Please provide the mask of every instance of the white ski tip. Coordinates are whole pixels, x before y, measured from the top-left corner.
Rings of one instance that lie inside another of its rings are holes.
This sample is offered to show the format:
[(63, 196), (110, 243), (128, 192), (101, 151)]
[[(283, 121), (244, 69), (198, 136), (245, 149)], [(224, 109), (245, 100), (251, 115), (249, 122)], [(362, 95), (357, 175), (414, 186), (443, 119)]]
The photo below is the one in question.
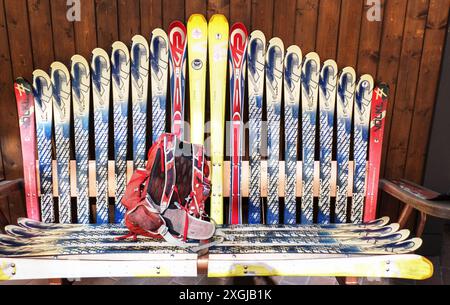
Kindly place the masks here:
[(125, 54), (129, 54), (129, 50), (126, 44), (121, 41), (117, 41), (112, 44), (112, 52), (119, 50), (124, 52)]
[(326, 69), (330, 70), (331, 68), (331, 74), (332, 78), (337, 78), (338, 72), (338, 68), (337, 64), (334, 60), (330, 59), (328, 59), (323, 63), (322, 70), (322, 76)]
[(97, 48), (92, 51), (93, 58), (96, 57), (103, 57), (107, 59), (108, 57), (109, 59), (109, 57), (108, 53), (103, 49), (101, 48)]
[(58, 70), (62, 71), (65, 76), (69, 76), (69, 78), (65, 80), (70, 81), (70, 74), (67, 67), (62, 63), (57, 61), (55, 62), (53, 62), (50, 67), (51, 73), (55, 72), (53, 71), (58, 71)]
[(137, 44), (141, 44), (148, 49), (148, 42), (146, 38), (144, 36), (140, 35), (136, 35), (132, 37), (132, 46), (136, 45)]
[(320, 69), (320, 55), (319, 57), (318, 53), (314, 52), (309, 52), (311, 53), (306, 54), (305, 59), (305, 64), (308, 61), (315, 61)]
[(357, 82), (356, 81), (356, 73), (353, 67), (346, 67), (342, 70), (341, 75), (341, 79), (346, 73), (346, 75), (350, 75), (353, 83)]
[(290, 54), (296, 54), (299, 60), (299, 65), (301, 66), (302, 64), (303, 54), (300, 48), (296, 45), (290, 45), (286, 51), (286, 60)]
[(370, 95), (369, 99), (370, 98), (371, 100), (372, 96), (371, 95), (374, 88), (374, 81), (373, 77), (369, 74), (365, 74), (361, 76), (359, 80), (358, 85), (357, 87), (360, 88), (360, 86), (366, 82), (367, 82), (367, 88), (365, 88)]
[(284, 44), (282, 40), (278, 37), (272, 37), (274, 38), (270, 39), (269, 44), (269, 48), (273, 46), (277, 46), (282, 49), (282, 50), (284, 54)]
[(82, 56), (78, 54), (74, 55), (73, 55), (71, 59), (71, 63), (72, 65), (76, 63), (80, 63), (84, 66), (88, 66), (88, 63), (86, 59)]
[(163, 29), (159, 28), (157, 28), (152, 31), (152, 41), (154, 37), (161, 37), (166, 41), (168, 41), (168, 37), (166, 33)]

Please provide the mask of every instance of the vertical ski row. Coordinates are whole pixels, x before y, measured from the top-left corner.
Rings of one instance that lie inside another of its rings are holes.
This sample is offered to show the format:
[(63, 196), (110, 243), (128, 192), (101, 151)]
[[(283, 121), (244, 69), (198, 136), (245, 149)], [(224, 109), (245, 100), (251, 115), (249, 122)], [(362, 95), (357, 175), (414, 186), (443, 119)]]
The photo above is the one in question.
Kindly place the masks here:
[(347, 219), (348, 184), (349, 162), (351, 131), (356, 76), (354, 69), (350, 67), (345, 67), (342, 72), (338, 83), (337, 106), (337, 181), (336, 208), (335, 223), (345, 223)]
[(114, 141), (116, 194), (115, 207), (115, 222), (119, 223), (123, 220), (125, 212), (125, 207), (121, 204), (122, 198), (124, 195), (127, 182), (127, 161), (128, 117), (129, 95), (130, 63), (130, 55), (127, 46), (121, 42), (115, 42), (112, 46), (111, 66), (112, 74), (113, 93)]
[(90, 68), (86, 59), (79, 55), (74, 55), (71, 60), (72, 91), (74, 118), (75, 153), (76, 165), (77, 187), (77, 222), (84, 224), (89, 223), (89, 196), (88, 192), (89, 186), (88, 174), (89, 164), (89, 129), (90, 107)]
[(57, 163), (58, 188), (59, 194), (59, 223), (71, 223), (71, 205), (70, 182), (69, 174), (70, 152), (70, 123), (71, 101), (71, 83), (69, 71), (66, 66), (59, 62), (54, 62), (51, 66), (51, 77), (53, 92), (53, 104), (54, 112), (55, 134), (56, 157)]
[(385, 84), (381, 84), (374, 90), (371, 109), (370, 130), (369, 158), (366, 197), (364, 216), (364, 222), (368, 222), (376, 218), (376, 212), (379, 178), (382, 150), (382, 146), (384, 131), (385, 119), (387, 108), (389, 91), (389, 87)]
[(36, 162), (35, 155), (36, 151), (35, 124), (35, 104), (31, 85), (22, 78), (18, 78), (15, 82), (14, 86), (18, 112), (23, 162), (25, 189), (27, 216), (35, 220), (40, 220), (37, 186), (36, 175)]
[(332, 60), (326, 60), (321, 70), (319, 86), (320, 86), (319, 92), (320, 124), (320, 187), (318, 205), (318, 223), (330, 223), (330, 204), (331, 182), (332, 153), (334, 130), (334, 118), (336, 103), (337, 81), (337, 75), (338, 71), (336, 62)]
[(296, 200), (297, 178), (297, 156), (298, 130), (301, 84), (302, 52), (298, 46), (291, 46), (287, 49), (284, 67), (284, 96), (285, 104), (284, 108), (285, 118), (285, 197), (284, 224), (296, 224)]
[(161, 29), (155, 29), (152, 33), (150, 48), (151, 83), (152, 90), (152, 138), (154, 143), (164, 132), (166, 123), (166, 106), (167, 90), (168, 86), (167, 81), (169, 65), (168, 61), (169, 45), (167, 34)]
[(302, 180), (303, 184), (302, 195), (302, 203), (301, 224), (309, 224), (313, 223), (313, 211), (314, 195), (313, 190), (314, 174), (315, 152), (316, 119), (318, 104), (318, 89), (320, 69), (320, 59), (317, 53), (312, 52), (306, 55), (302, 71), (302, 139), (303, 151)]
[(248, 76), (249, 108), (249, 131), (250, 163), (250, 176), (249, 219), (249, 224), (259, 224), (262, 222), (261, 211), (261, 135), (262, 113), (264, 89), (265, 63), (266, 39), (263, 32), (257, 30), (252, 32), (249, 39), (248, 52)]
[(191, 129), (190, 136), (192, 144), (204, 144), (205, 103), (206, 87), (206, 77), (208, 37), (208, 25), (206, 20), (203, 15), (198, 14), (194, 14), (189, 17), (187, 28), (188, 38), (189, 81), (190, 97), (190, 119)]
[(361, 77), (356, 88), (354, 112), (354, 130), (353, 134), (354, 138), (354, 176), (353, 195), (351, 215), (351, 222), (360, 223), (363, 219), (363, 208), (365, 192), (366, 171), (367, 159), (367, 152), (369, 136), (370, 113), (371, 109), (371, 102), (373, 94), (374, 82), (373, 77), (367, 74)]
[(133, 152), (134, 168), (145, 168), (146, 158), (146, 149), (147, 113), (148, 90), (149, 76), (149, 67), (150, 51), (148, 43), (144, 37), (137, 35), (132, 38), (131, 57), (132, 109), (132, 114), (133, 120), (132, 124), (133, 128)]
[(243, 119), (243, 103), (245, 86), (246, 62), (248, 38), (248, 34), (245, 26), (241, 23), (236, 23), (231, 27), (230, 42), (230, 54), (229, 58), (230, 66), (230, 84), (231, 116), (231, 131), (230, 136), (231, 146), (231, 162), (230, 207), (229, 224), (238, 224), (242, 223), (242, 209), (241, 186), (241, 164), (244, 132), (243, 131), (244, 124)]
[(52, 156), (52, 140), (53, 104), (53, 98), (51, 80), (48, 74), (42, 70), (35, 70), (33, 73), (33, 89), (35, 101), (36, 125), (37, 145), (39, 164), (40, 183), (41, 203), (41, 213), (42, 221), (46, 223), (51, 223), (55, 222), (53, 191)]
[(97, 194), (96, 199), (97, 223), (102, 224), (108, 222), (109, 215), (108, 206), (108, 142), (109, 120), (110, 83), (110, 63), (108, 54), (102, 49), (98, 48), (93, 50), (92, 65), (92, 84), (94, 108), (94, 124), (95, 144), (96, 166), (96, 186)]
[(171, 120), (172, 124), (171, 128), (173, 134), (175, 134), (179, 139), (184, 140), (184, 126), (185, 104), (185, 83), (186, 67), (187, 45), (187, 30), (183, 23), (179, 21), (174, 21), (169, 27), (169, 55), (170, 77), (171, 106), (172, 112)]
[(280, 146), (281, 104), (283, 81), (284, 47), (283, 42), (278, 38), (272, 38), (269, 43), (266, 56), (266, 88), (267, 108), (268, 130), (268, 155), (269, 159), (268, 164), (268, 201), (267, 224), (279, 224), (279, 168)]
[(223, 224), (223, 173), (224, 147), (225, 141), (224, 136), (226, 97), (226, 86), (228, 55), (229, 29), (228, 21), (224, 15), (216, 14), (211, 17), (208, 28), (210, 80), (210, 104), (211, 126), (211, 151), (212, 171), (211, 216), (217, 224)]

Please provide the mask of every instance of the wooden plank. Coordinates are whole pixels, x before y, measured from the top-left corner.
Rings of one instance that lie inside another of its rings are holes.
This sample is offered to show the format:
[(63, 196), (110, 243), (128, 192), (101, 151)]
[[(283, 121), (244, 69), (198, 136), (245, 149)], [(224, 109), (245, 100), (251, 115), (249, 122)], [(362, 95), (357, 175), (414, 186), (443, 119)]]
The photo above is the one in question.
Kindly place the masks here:
[(295, 28), (296, 10), (296, 0), (287, 0), (283, 1), (276, 1), (274, 5), (274, 16), (273, 35), (278, 37), (282, 39), (286, 48), (287, 48), (294, 43), (295, 30), (294, 32), (292, 28)]
[(194, 14), (202, 14), (206, 16), (207, 14), (207, 1), (203, 0), (186, 0), (185, 3), (185, 14), (187, 21), (191, 15)]
[(340, 14), (341, 0), (329, 0), (327, 1), (320, 1), (318, 16), (318, 22), (316, 40), (316, 50), (322, 59), (327, 59), (336, 59), (339, 28), (339, 18)]
[(207, 18), (209, 20), (213, 14), (221, 14), (225, 15), (228, 19), (230, 15), (230, 0), (208, 0), (207, 11)]
[[(388, 143), (389, 144), (386, 162), (385, 174), (386, 178), (402, 178), (404, 174), (404, 170), (406, 163), (406, 157), (407, 151), (416, 91), (422, 50), (427, 13), (429, 4), (428, 0), (409, 1), (408, 3), (404, 34), (397, 83), (397, 87), (393, 109), (391, 127)], [(388, 207), (387, 216), (395, 216), (398, 214), (399, 205), (390, 200), (385, 203)]]
[(422, 54), (418, 84), (409, 141), (404, 176), (408, 179), (418, 183), (422, 182), (429, 135), (439, 81), (439, 77), (443, 53), (443, 46), (445, 42), (445, 38), (449, 13), (450, 0), (431, 0), (426, 27), (424, 44)]
[(162, 26), (162, 14), (163, 16), (162, 7), (162, 0), (140, 0), (140, 6), (141, 14), (140, 12), (141, 28), (141, 33), (145, 38), (150, 39), (151, 32), (155, 29)]
[(318, 15), (319, 0), (297, 0), (295, 29), (294, 32), (295, 34), (294, 41), (302, 50), (302, 52), (306, 54), (310, 52), (315, 51)]
[(52, 25), (53, 32), (54, 44), (55, 59), (62, 62), (67, 65), (70, 63), (70, 58), (74, 55), (75, 51), (75, 39), (73, 27), (73, 22), (68, 21), (66, 14), (68, 9), (66, 1), (51, 1)]
[(109, 0), (97, 0), (96, 3), (97, 32), (98, 47), (105, 49), (108, 52), (111, 48), (112, 43), (118, 40), (119, 36), (118, 30), (117, 11), (117, 2)]
[(44, 70), (48, 70), (55, 57), (53, 48), (47, 46), (53, 46), (52, 24), (50, 6), (49, 0), (28, 0), (28, 11), (30, 26), (32, 47), (35, 52), (33, 52), (33, 56), (34, 66)]
[(5, 179), (5, 175), (4, 170), (3, 159), (1, 149), (1, 143), (0, 146), (0, 181), (6, 180)]
[(82, 9), (81, 20), (74, 23), (75, 45), (77, 53), (83, 56), (88, 60), (90, 59), (92, 50), (97, 47), (96, 15), (95, 10), (95, 0), (81, 0), (81, 5)]
[(360, 75), (368, 73), (376, 78), (377, 74), (377, 67), (379, 62), (380, 56), (381, 34), (382, 34), (384, 10), (385, 5), (384, 4), (385, 0), (381, 0), (381, 15), (382, 21), (370, 21), (367, 17), (368, 11), (373, 5), (368, 5), (364, 0), (364, 9), (362, 17), (361, 29), (359, 47), (359, 51), (357, 69), (357, 73)]
[(140, 5), (139, 0), (118, 0), (118, 10), (119, 32), (119, 39), (127, 45), (131, 46), (131, 40), (133, 36), (141, 32), (140, 23), (141, 18), (140, 15)]
[(236, 22), (241, 22), (246, 26), (248, 31), (251, 32), (252, 8), (252, 1), (250, 0), (231, 0), (230, 3), (230, 16), (229, 20), (230, 24), (232, 24)]
[(337, 60), (338, 66), (343, 67), (349, 66), (356, 67), (358, 55), (358, 50), (360, 35), (361, 21), (363, 6), (363, 0), (342, 0), (341, 8), (338, 45)]
[(171, 23), (176, 20), (180, 20), (181, 21), (185, 20), (185, 1), (183, 0), (174, 0), (170, 1), (163, 1), (163, 26), (165, 30), (169, 29), (170, 22)]
[(273, 34), (273, 28), (274, 0), (261, 0), (257, 1), (252, 1), (252, 30), (258, 30), (262, 31), (265, 35), (268, 43), (271, 38), (272, 38)]

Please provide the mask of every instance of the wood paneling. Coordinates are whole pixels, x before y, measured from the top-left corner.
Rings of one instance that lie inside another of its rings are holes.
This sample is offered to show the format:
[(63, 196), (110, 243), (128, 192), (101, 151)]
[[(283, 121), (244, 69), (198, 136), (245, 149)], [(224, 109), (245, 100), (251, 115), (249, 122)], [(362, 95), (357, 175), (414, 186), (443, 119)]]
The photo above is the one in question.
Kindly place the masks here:
[[(424, 164), (443, 51), (450, 0), (382, 0), (381, 21), (369, 21), (366, 16), (372, 8), (365, 0), (135, 0), (81, 0), (82, 9), (80, 22), (69, 22), (66, 18), (67, 7), (65, 0), (0, 0), (0, 87), (0, 136), (1, 160), (5, 179), (12, 179), (22, 177), (22, 166), (18, 126), (12, 84), (14, 78), (20, 76), (30, 79), (32, 71), (37, 68), (47, 70), (53, 60), (60, 60), (67, 64), (73, 54), (78, 53), (90, 59), (91, 50), (98, 46), (109, 51), (112, 43), (120, 39), (129, 45), (132, 35), (141, 34), (150, 39), (151, 30), (159, 26), (167, 30), (170, 23), (177, 19), (186, 21), (192, 13), (203, 13), (207, 18), (216, 13), (226, 14), (231, 24), (238, 21), (245, 23), (249, 32), (256, 29), (262, 30), (269, 41), (272, 36), (281, 36), (287, 48), (292, 43), (299, 44), (304, 54), (315, 50), (323, 60), (330, 58), (336, 59), (340, 67), (347, 65), (356, 66), (358, 74), (371, 73), (377, 80), (389, 83), (391, 90), (390, 106), (388, 111), (383, 154), (382, 176), (390, 178), (408, 178), (418, 182), (422, 180)], [(393, 201), (384, 201), (380, 213), (395, 217), (398, 213), (398, 204)], [(14, 205), (10, 217), (20, 214), (23, 209)]]

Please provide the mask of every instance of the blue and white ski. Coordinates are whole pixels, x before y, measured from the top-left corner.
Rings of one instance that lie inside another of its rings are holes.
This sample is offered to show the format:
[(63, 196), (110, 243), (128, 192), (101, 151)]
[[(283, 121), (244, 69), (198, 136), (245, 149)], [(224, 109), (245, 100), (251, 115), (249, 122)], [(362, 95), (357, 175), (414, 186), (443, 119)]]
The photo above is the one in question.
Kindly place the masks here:
[(284, 46), (282, 40), (275, 37), (270, 40), (266, 56), (266, 91), (267, 107), (268, 129), (268, 155), (269, 159), (268, 164), (268, 201), (267, 224), (279, 224), (279, 169), (280, 147), (280, 129), (281, 105), (283, 82)]
[(115, 206), (115, 222), (119, 223), (123, 221), (125, 212), (125, 208), (121, 202), (124, 195), (127, 183), (127, 160), (128, 126), (129, 86), (130, 88), (130, 55), (127, 47), (124, 43), (117, 41), (112, 45), (111, 70), (113, 89), (114, 136), (115, 166), (116, 187)]
[(108, 222), (109, 218), (108, 201), (109, 197), (108, 188), (108, 144), (109, 122), (110, 81), (110, 62), (109, 57), (105, 50), (98, 48), (93, 50), (92, 65), (92, 84), (94, 107), (95, 150), (96, 160), (96, 183), (97, 193), (96, 197), (97, 214), (96, 221), (101, 224)]
[(261, 201), (261, 134), (262, 112), (264, 89), (265, 63), (266, 39), (263, 32), (257, 30), (252, 32), (249, 38), (248, 57), (248, 70), (249, 104), (249, 125), (250, 169), (249, 224), (260, 224), (262, 221), (261, 212), (262, 214)]
[(74, 55), (71, 60), (72, 92), (73, 101), (74, 121), (75, 151), (77, 183), (77, 219), (78, 223), (83, 224), (89, 223), (90, 214), (89, 207), (89, 196), (88, 192), (89, 188), (89, 129), (90, 107), (90, 68), (88, 63), (85, 58), (79, 55)]
[(42, 70), (35, 70), (33, 73), (33, 87), (35, 102), (36, 125), (37, 139), (37, 145), (39, 164), (40, 183), (41, 205), (41, 217), (43, 222), (47, 223), (51, 223), (55, 222), (53, 191), (52, 170), (52, 137), (53, 105), (53, 97), (51, 80), (48, 74)]
[(345, 67), (340, 76), (338, 84), (337, 105), (337, 177), (336, 204), (335, 223), (345, 223), (347, 219), (348, 185), (349, 161), (352, 119), (354, 100), (356, 75), (355, 70), (351, 67)]
[(166, 103), (168, 83), (168, 72), (169, 66), (168, 62), (169, 42), (167, 35), (162, 29), (155, 29), (152, 33), (152, 37), (150, 47), (150, 60), (151, 72), (152, 94), (152, 127), (153, 143), (165, 132), (166, 118)]
[(320, 87), (319, 94), (320, 124), (320, 187), (318, 205), (318, 222), (323, 224), (330, 223), (330, 205), (331, 183), (332, 153), (332, 149), (334, 133), (334, 116), (336, 105), (337, 79), (338, 71), (336, 62), (332, 60), (327, 60), (323, 65), (320, 76), (319, 87)]
[(354, 112), (354, 176), (353, 195), (351, 215), (351, 222), (359, 223), (363, 221), (363, 209), (365, 193), (366, 172), (367, 160), (368, 146), (371, 103), (373, 95), (374, 85), (374, 81), (371, 75), (365, 74), (360, 79), (356, 88)]
[(145, 168), (146, 160), (146, 149), (147, 113), (148, 92), (149, 76), (149, 68), (150, 52), (147, 40), (143, 36), (137, 35), (132, 38), (131, 57), (132, 108), (133, 126), (133, 152), (134, 168)]
[(53, 99), (55, 134), (56, 157), (57, 163), (58, 190), (59, 194), (59, 223), (71, 223), (71, 195), (69, 169), (70, 159), (70, 125), (71, 103), (71, 81), (69, 72), (66, 66), (59, 62), (54, 62), (51, 66), (51, 79), (53, 91)]
[(297, 46), (291, 46), (287, 49), (284, 67), (284, 96), (285, 104), (284, 108), (285, 116), (285, 199), (284, 224), (296, 224), (296, 205), (297, 173), (297, 158), (299, 115), (301, 84), (302, 54), (301, 49)]
[(314, 179), (315, 148), (316, 122), (318, 103), (318, 94), (320, 67), (320, 59), (317, 53), (312, 52), (306, 55), (302, 71), (302, 140), (303, 148), (302, 181), (302, 203), (301, 224), (309, 224), (313, 223), (313, 215), (314, 195), (313, 191)]

